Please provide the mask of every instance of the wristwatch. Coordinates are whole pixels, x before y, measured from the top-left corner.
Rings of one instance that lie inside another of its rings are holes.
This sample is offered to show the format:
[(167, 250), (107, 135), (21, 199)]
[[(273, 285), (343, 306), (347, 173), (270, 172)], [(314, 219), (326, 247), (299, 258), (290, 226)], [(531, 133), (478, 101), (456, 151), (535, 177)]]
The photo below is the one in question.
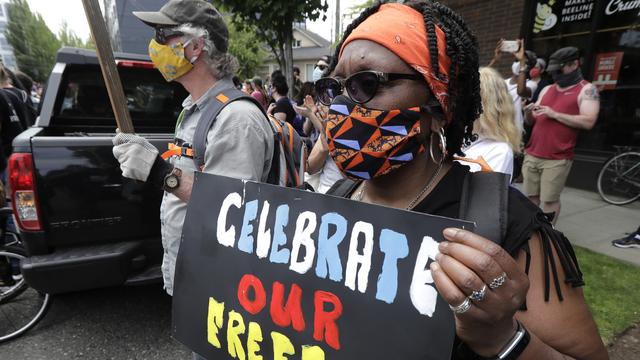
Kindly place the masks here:
[(494, 359), (499, 360), (515, 360), (523, 353), (530, 341), (530, 335), (526, 328), (517, 320), (518, 327), (516, 332), (512, 339), (507, 344), (499, 353)]
[(463, 342), (460, 343), (455, 350), (455, 358), (485, 360), (516, 360), (525, 350), (530, 341), (530, 335), (526, 328), (518, 321), (517, 324), (518, 326), (515, 334), (510, 340), (500, 351), (495, 357), (483, 357), (477, 354)]
[(177, 189), (180, 185), (180, 180), (182, 173), (181, 169), (174, 167), (172, 171), (164, 177), (163, 186), (162, 186), (164, 191), (167, 192), (171, 193)]

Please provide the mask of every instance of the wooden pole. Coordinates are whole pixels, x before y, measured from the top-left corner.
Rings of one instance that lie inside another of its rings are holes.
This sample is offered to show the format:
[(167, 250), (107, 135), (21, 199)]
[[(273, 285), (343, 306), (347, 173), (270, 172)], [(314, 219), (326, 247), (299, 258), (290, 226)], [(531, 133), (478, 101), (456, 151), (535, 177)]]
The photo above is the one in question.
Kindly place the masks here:
[(105, 22), (101, 12), (98, 0), (82, 0), (85, 12), (96, 48), (97, 54), (104, 80), (115, 117), (117, 125), (121, 132), (126, 133), (134, 133), (134, 130), (123, 89), (117, 69)]

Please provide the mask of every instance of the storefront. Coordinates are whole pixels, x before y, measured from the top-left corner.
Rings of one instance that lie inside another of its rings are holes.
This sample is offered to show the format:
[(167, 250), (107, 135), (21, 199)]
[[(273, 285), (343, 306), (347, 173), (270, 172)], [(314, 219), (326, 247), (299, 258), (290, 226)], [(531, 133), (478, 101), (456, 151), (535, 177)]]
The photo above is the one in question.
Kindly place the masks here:
[(528, 46), (540, 56), (546, 58), (557, 49), (566, 46), (577, 46), (582, 52), (582, 70), (585, 78), (597, 85), (601, 92), (601, 109), (597, 125), (591, 130), (582, 132), (579, 137), (574, 165), (568, 185), (589, 189), (595, 188), (595, 178), (603, 161), (615, 151), (614, 146), (640, 146), (640, 0), (530, 0), (525, 3), (523, 22), (524, 35)]

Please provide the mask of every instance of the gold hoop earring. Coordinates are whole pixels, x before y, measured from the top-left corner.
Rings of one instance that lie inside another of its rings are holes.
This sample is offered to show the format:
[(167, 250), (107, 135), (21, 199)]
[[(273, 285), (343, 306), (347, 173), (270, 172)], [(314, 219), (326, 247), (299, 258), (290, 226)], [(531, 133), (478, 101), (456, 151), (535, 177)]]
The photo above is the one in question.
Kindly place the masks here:
[(431, 132), (430, 136), (429, 153), (432, 161), (436, 164), (440, 165), (444, 162), (447, 152), (447, 146), (446, 139), (444, 131), (444, 128), (440, 128), (437, 133), (439, 137), (439, 142), (438, 147), (439, 145), (441, 155), (439, 161), (436, 161), (435, 158), (433, 149), (434, 139), (434, 135), (437, 132)]

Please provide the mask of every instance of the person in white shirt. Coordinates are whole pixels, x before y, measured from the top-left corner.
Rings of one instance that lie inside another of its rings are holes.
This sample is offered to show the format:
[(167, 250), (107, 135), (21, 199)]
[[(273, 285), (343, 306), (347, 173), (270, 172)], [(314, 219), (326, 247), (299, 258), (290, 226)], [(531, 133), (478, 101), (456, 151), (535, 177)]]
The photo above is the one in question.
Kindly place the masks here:
[(309, 177), (305, 179), (318, 193), (325, 193), (339, 180), (343, 179), (344, 177), (330, 155), (324, 129), (324, 122), (327, 117), (319, 114), (324, 112), (319, 110), (311, 96), (307, 95), (304, 100), (303, 105), (293, 107), (297, 112), (308, 119), (320, 135), (316, 141), (308, 158), (306, 167)]
[[(513, 163), (514, 153), (520, 153), (522, 134), (514, 124), (514, 107), (505, 83), (497, 71), (488, 67), (480, 67), (480, 89), (483, 111), (479, 118), (474, 122), (474, 141), (462, 149), (468, 159), (476, 160), (481, 156), (493, 171), (500, 172), (513, 176)], [(469, 165), (472, 171), (481, 171), (481, 166), (475, 163), (462, 161), (465, 165)]]
[[(512, 53), (516, 61), (512, 65), (512, 76), (504, 80), (505, 81), (514, 106), (514, 119), (516, 126), (521, 133), (524, 132), (523, 100), (531, 99), (537, 88), (538, 83), (527, 78), (530, 69), (536, 66), (537, 55), (532, 51), (525, 50), (524, 41), (525, 40), (521, 39), (517, 41), (519, 47), (518, 51)], [(493, 58), (488, 66), (490, 67), (498, 61), (502, 53), (502, 38), (498, 43)]]

